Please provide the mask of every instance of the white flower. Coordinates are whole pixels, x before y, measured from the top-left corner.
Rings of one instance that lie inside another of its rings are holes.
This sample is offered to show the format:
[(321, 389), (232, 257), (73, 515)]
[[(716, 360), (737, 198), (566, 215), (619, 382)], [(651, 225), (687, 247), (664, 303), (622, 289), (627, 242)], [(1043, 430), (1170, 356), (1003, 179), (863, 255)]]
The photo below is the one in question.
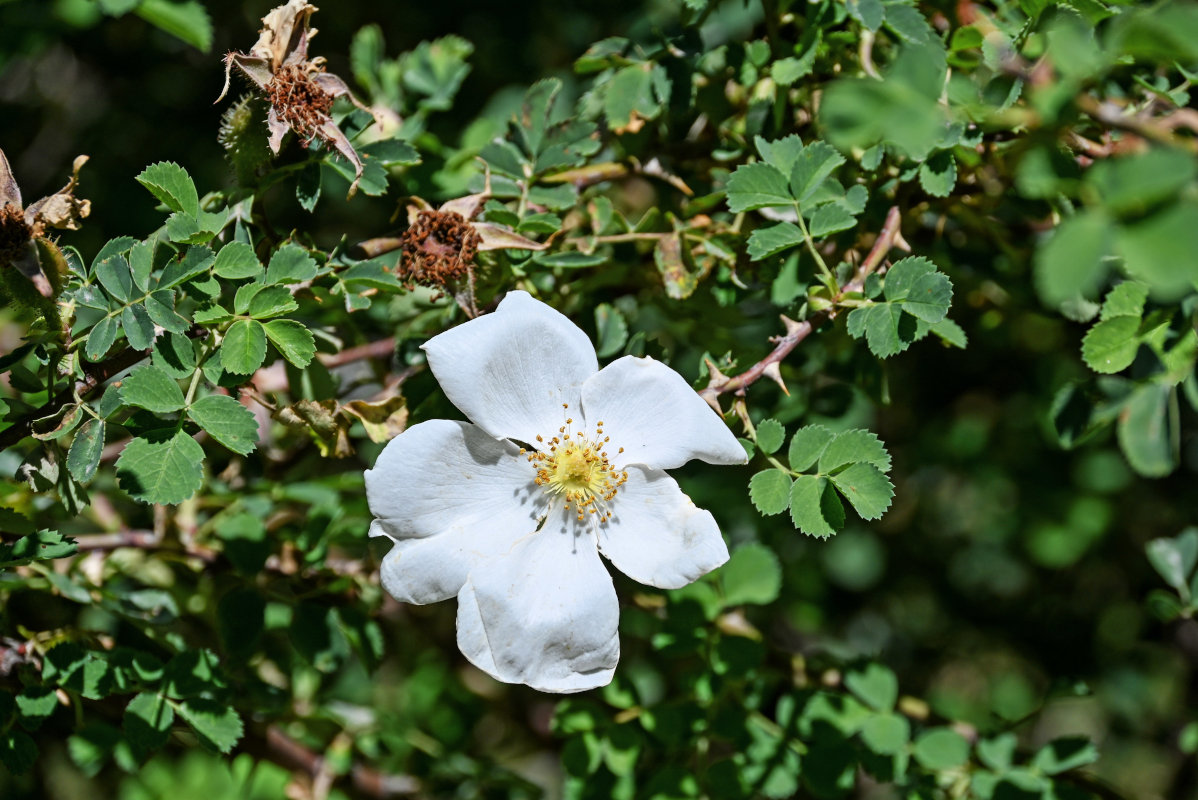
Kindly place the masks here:
[(715, 464), (745, 463), (745, 451), (721, 419), (676, 372), (650, 358), (622, 357), (601, 370), (589, 338), (566, 317), (525, 292), (509, 292), (496, 311), (438, 335), (424, 345), (431, 368), (450, 400), (475, 424), (435, 419), (415, 425), (390, 442), (365, 476), (369, 506), (376, 518), (369, 533), (390, 537), (395, 544), (382, 563), (382, 584), (400, 601), (423, 604), (458, 596), (457, 641), (469, 661), (499, 680), (553, 692), (577, 692), (610, 682), (619, 656), (617, 596), (599, 553), (636, 581), (662, 588), (679, 588), (724, 563), (729, 554), (712, 514), (696, 507), (665, 471), (697, 458)]

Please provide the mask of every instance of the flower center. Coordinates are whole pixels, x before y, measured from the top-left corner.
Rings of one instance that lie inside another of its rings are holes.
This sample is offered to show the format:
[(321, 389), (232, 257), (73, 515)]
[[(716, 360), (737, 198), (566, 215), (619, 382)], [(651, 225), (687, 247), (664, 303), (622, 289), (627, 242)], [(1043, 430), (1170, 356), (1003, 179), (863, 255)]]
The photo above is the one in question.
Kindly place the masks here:
[(402, 235), (402, 255), (397, 265), (398, 276), (404, 281), (434, 287), (446, 287), (466, 274), (477, 253), (481, 238), (477, 231), (462, 215), (452, 211), (420, 211), (416, 220)]
[(528, 460), (537, 468), (535, 483), (543, 488), (552, 498), (564, 498), (566, 510), (574, 509), (579, 520), (585, 519), (588, 514), (596, 515), (600, 522), (607, 522), (614, 515), (608, 506), (616, 496), (618, 488), (626, 482), (628, 474), (613, 467), (605, 449), (611, 439), (603, 433), (603, 422), (598, 422), (593, 436), (571, 431), (572, 418), (567, 418), (566, 423), (548, 440), (538, 434), (537, 443), (547, 449), (527, 453)]
[(269, 101), (280, 118), (287, 123), (306, 144), (316, 137), (327, 140), (320, 130), (322, 124), (327, 120), (335, 98), (310, 78), (307, 72), (296, 64), (279, 68), (265, 88)]

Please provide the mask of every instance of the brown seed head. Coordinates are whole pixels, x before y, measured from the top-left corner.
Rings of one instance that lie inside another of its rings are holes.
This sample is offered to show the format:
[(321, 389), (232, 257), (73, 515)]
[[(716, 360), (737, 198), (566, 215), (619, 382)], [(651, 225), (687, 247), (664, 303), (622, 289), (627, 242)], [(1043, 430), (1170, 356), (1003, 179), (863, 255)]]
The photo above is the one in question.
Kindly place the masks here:
[(320, 126), (328, 121), (334, 98), (313, 80), (305, 69), (295, 64), (279, 68), (265, 88), (271, 105), (278, 116), (307, 143), (315, 137), (328, 139), (320, 133)]
[(398, 277), (406, 282), (434, 287), (444, 287), (464, 276), (475, 258), (481, 238), (477, 231), (462, 215), (455, 212), (421, 211), (416, 220), (402, 236), (402, 252), (397, 267)]
[(21, 251), (32, 237), (33, 231), (25, 220), (21, 209), (10, 203), (5, 203), (0, 208), (0, 267), (7, 266), (15, 260)]

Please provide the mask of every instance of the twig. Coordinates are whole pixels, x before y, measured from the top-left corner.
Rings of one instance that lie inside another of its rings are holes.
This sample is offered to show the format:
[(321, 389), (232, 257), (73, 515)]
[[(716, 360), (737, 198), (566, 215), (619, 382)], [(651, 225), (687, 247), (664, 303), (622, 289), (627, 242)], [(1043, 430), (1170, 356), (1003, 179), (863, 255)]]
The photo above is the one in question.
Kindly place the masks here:
[[(724, 376), (709, 363), (708, 367), (711, 378), (707, 387), (699, 391), (700, 396), (719, 412), (718, 398), (722, 394), (732, 392), (743, 396), (745, 388), (763, 376), (768, 377), (787, 391), (780, 374), (780, 362), (815, 329), (836, 317), (838, 310), (834, 303), (830, 308), (816, 313), (802, 322), (792, 320), (785, 316), (781, 317), (786, 328), (786, 334), (773, 340), (776, 346), (767, 356), (742, 373), (732, 377)], [(867, 256), (855, 272), (853, 278), (842, 287), (834, 300), (838, 300), (846, 294), (861, 291), (868, 275), (880, 271), (880, 266), (888, 251), (896, 246), (906, 250), (910, 249), (900, 234), (901, 213), (898, 207), (892, 207), (888, 213), (883, 227)]]
[[(265, 757), (289, 769), (302, 772), (314, 780), (326, 773), (324, 757), (288, 736), (277, 725), (267, 728), (264, 752), (257, 754)], [(399, 774), (388, 774), (361, 764), (351, 766), (350, 778), (355, 789), (362, 794), (374, 798), (387, 798), (412, 795), (420, 792), (420, 782), (412, 776)]]

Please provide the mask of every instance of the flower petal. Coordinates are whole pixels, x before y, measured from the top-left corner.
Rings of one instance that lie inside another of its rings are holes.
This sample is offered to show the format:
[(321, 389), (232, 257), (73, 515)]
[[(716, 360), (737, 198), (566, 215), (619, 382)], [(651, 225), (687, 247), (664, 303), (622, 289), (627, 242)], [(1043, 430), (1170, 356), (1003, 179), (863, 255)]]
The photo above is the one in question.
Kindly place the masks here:
[(558, 508), (552, 512), (541, 531), (518, 542), (508, 554), (474, 568), (459, 595), (457, 636), (460, 649), (470, 661), (502, 682), (523, 683), (541, 691), (562, 693), (583, 691), (610, 683), (619, 655), (618, 602), (610, 576), (598, 555), (592, 535), (578, 528), (572, 516)]
[(562, 314), (522, 291), (509, 291), (497, 310), (431, 338), (424, 346), (431, 369), (448, 397), (467, 417), (497, 439), (506, 437), (532, 443), (537, 435), (553, 433), (566, 421), (562, 403), (577, 407), (583, 382), (598, 370), (596, 355), (588, 337)]
[(678, 373), (654, 359), (626, 356), (613, 362), (587, 380), (582, 389), (582, 402), (588, 427), (602, 420), (605, 434), (610, 437), (609, 452), (623, 446), (625, 452), (613, 459), (620, 465), (638, 463), (661, 469), (671, 469), (696, 458), (715, 464), (744, 464), (747, 460), (744, 449), (723, 421)]
[(664, 472), (633, 465), (627, 468), (628, 478), (610, 505), (616, 516), (598, 527), (599, 550), (622, 572), (641, 583), (665, 589), (674, 589), (688, 584), (726, 562), (730, 554), (711, 512), (698, 508), (671, 477)]
[(455, 596), (473, 565), (509, 550), (515, 541), (535, 530), (543, 493), (532, 483), (533, 470), (511, 442), (498, 441), (475, 426), (463, 422), (432, 420), (413, 426), (388, 443), (372, 468), (365, 473), (368, 503), (377, 520), (372, 524), (371, 535), (385, 535), (397, 541), (381, 565), (384, 587), (400, 601), (424, 604)]

